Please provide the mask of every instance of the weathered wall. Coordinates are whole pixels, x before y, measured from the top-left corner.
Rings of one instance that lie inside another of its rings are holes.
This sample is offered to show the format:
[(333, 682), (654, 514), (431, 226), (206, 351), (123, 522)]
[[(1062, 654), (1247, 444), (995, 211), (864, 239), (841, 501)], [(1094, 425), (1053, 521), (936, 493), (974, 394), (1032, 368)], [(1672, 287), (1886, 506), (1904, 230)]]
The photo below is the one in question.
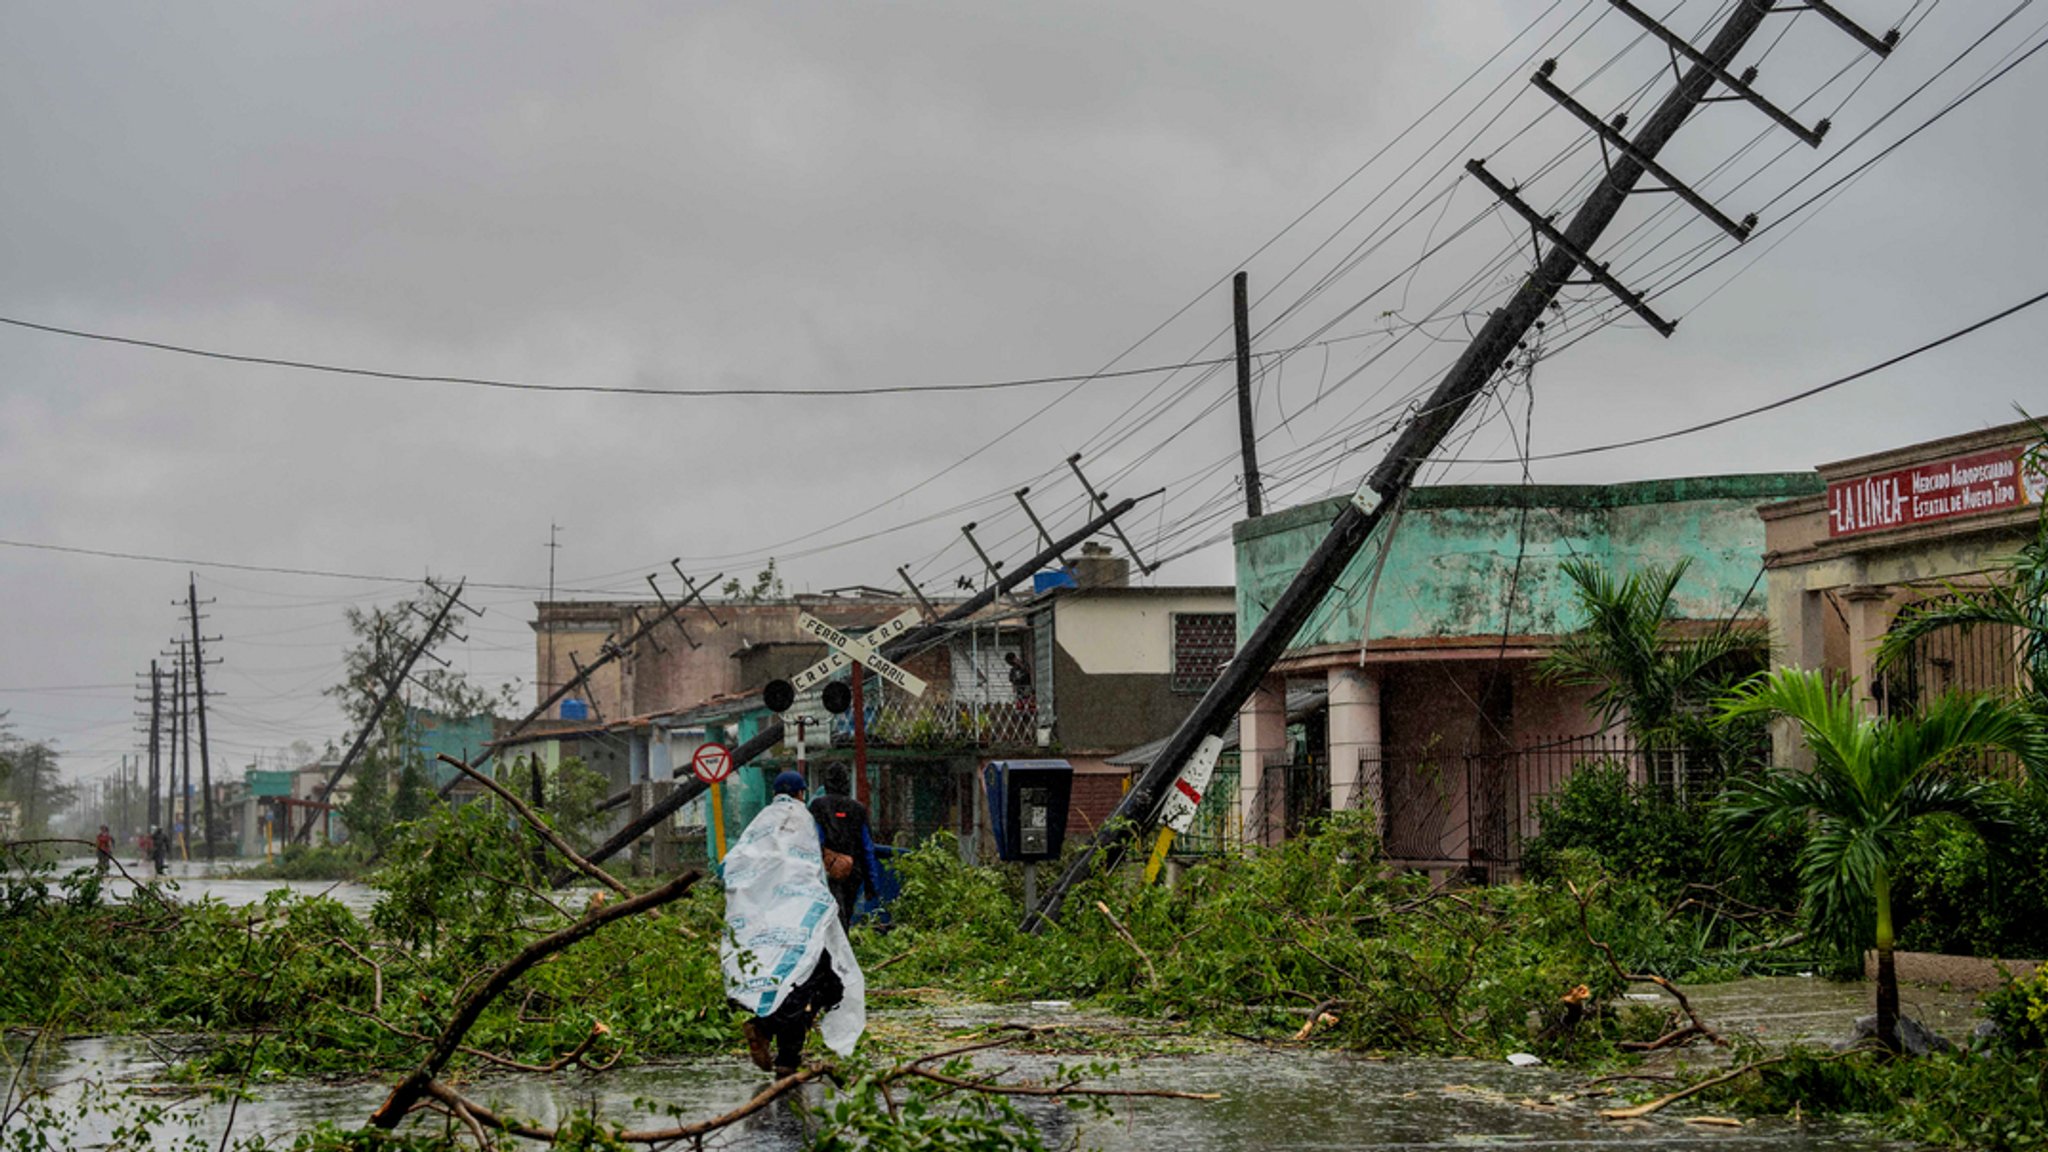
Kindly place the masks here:
[[(1975, 583), (2000, 570), (2037, 527), (2040, 492), (2033, 483), (2021, 483), (2019, 503), (1878, 529), (1859, 524), (1854, 510), (1845, 506), (1843, 523), (1832, 516), (1828, 491), (1774, 503), (1759, 509), (1766, 528), (1769, 614), (1774, 634), (1774, 664), (1826, 669), (1847, 682), (1866, 711), (1881, 710), (1873, 652), (1902, 607), (1951, 585)], [(1906, 469), (1964, 460), (1990, 449), (2019, 453), (2037, 445), (2040, 435), (2031, 423), (2018, 422), (1821, 466), (1822, 482), (1853, 493)], [(1788, 724), (1773, 729), (1777, 756), (1791, 763), (1804, 757)]]
[[(1166, 734), (1179, 724), (1199, 698), (1199, 693), (1175, 692), (1172, 687), (1172, 619), (1176, 613), (1225, 613), (1234, 610), (1230, 589), (1217, 587), (1178, 589), (1090, 589), (1057, 593), (1052, 603), (1055, 643), (1052, 673), (1055, 737), (1066, 754), (1113, 754)], [(1034, 672), (1041, 684), (1047, 679), (1043, 672)]]
[[(766, 643), (797, 643), (813, 640), (798, 628), (799, 615), (806, 612), (842, 629), (863, 630), (917, 606), (915, 602), (883, 598), (843, 599), (807, 597), (759, 604), (713, 603), (722, 625), (712, 622), (709, 610), (695, 604), (677, 613), (676, 620), (700, 646), (692, 648), (673, 621), (652, 634), (660, 649), (644, 640), (627, 659), (610, 664), (592, 677), (592, 698), (607, 719), (674, 711), (748, 688), (737, 653), (743, 648)], [(538, 699), (576, 674), (572, 656), (587, 667), (597, 660), (607, 635), (624, 637), (662, 609), (653, 602), (562, 602), (536, 604), (535, 637)]]
[[(1690, 478), (1604, 486), (1477, 486), (1415, 489), (1398, 522), (1372, 605), (1372, 639), (1475, 637), (1510, 631), (1518, 636), (1562, 634), (1579, 625), (1571, 584), (1560, 566), (1577, 555), (1622, 572), (1690, 557), (1691, 569), (1678, 591), (1677, 608), (1681, 618), (1717, 619), (1747, 592), (1756, 576), (1765, 541), (1755, 506), (1763, 501), (1818, 492), (1820, 482), (1811, 472)], [(1238, 635), (1247, 637), (1322, 538), (1344, 501), (1340, 497), (1240, 523), (1236, 529)], [(1293, 648), (1357, 644), (1364, 634), (1368, 586), (1385, 528), (1384, 522), (1294, 640)], [(1504, 614), (1505, 589), (1515, 587), (1511, 621)]]
[(1172, 665), (1172, 616), (1177, 613), (1225, 613), (1235, 611), (1235, 601), (1231, 588), (1215, 588), (1114, 590), (1104, 589), (1059, 594), (1054, 603), (1058, 642), (1070, 661), (1082, 671), (1094, 675), (1170, 673)]

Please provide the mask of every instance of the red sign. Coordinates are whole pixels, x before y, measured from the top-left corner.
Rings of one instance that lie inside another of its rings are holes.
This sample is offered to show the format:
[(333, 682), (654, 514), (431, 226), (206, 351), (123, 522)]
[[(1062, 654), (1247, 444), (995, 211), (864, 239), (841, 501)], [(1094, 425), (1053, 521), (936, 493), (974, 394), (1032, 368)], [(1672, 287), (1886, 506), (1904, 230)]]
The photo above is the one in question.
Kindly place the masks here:
[(2038, 459), (2029, 469), (2026, 447), (2011, 446), (1828, 485), (1827, 496), (1829, 536), (1837, 537), (1898, 528), (2009, 509), (2041, 501), (2048, 480)]
[(730, 775), (733, 769), (732, 749), (720, 744), (710, 743), (699, 747), (692, 757), (692, 770), (697, 779), (708, 785), (718, 783)]

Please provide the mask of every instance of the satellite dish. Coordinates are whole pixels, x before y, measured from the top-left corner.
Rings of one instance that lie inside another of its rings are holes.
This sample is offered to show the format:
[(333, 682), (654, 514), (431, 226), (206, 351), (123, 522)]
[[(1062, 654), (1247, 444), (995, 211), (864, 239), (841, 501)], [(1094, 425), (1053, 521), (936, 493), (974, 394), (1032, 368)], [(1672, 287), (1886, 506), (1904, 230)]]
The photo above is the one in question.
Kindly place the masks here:
[(780, 714), (784, 712), (793, 704), (795, 697), (794, 687), (788, 680), (774, 679), (767, 683), (763, 690), (764, 705), (773, 713)]
[(822, 701), (827, 711), (833, 714), (843, 714), (850, 709), (852, 701), (851, 689), (845, 680), (828, 683), (822, 691)]

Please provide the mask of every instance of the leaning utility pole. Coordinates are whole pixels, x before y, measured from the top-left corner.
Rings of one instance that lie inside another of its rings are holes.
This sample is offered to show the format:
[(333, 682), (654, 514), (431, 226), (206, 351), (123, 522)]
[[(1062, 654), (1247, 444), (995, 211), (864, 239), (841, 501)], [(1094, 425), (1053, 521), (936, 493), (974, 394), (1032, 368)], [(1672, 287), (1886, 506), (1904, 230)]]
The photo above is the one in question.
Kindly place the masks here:
[[(1032, 575), (1105, 527), (1113, 527), (1116, 520), (1140, 502), (1160, 494), (1161, 489), (1139, 497), (1126, 498), (1107, 508), (1080, 528), (1058, 540), (1049, 542), (1045, 549), (942, 616), (881, 645), (881, 655), (894, 661), (946, 635), (948, 624), (971, 617), (1011, 589), (1029, 580)], [(677, 782), (678, 786), (586, 856), (590, 862), (601, 862), (624, 849), (679, 808), (705, 792), (707, 786), (693, 776)], [(737, 769), (781, 743), (785, 730), (779, 717), (765, 724), (755, 736), (739, 745), (732, 753), (732, 766)]]
[(206, 699), (203, 674), (205, 662), (199, 626), (198, 601), (196, 595), (196, 577), (188, 572), (188, 597), (186, 603), (190, 622), (194, 687), (199, 734), (201, 773), (203, 837), (206, 859), (211, 863), (215, 857), (209, 742), (207, 732)]
[(1248, 272), (1240, 271), (1234, 275), (1233, 310), (1236, 346), (1237, 396), (1245, 497), (1248, 518), (1256, 518), (1262, 515), (1262, 496), (1256, 458), (1256, 442), (1251, 387), (1251, 365), (1248, 308)]
[[(1409, 490), (1419, 469), (1515, 352), (1519, 343), (1566, 284), (1582, 273), (1611, 291), (1666, 336), (1671, 328), (1638, 297), (1616, 281), (1590, 252), (1657, 155), (1718, 82), (1781, 123), (1790, 125), (1804, 142), (1817, 145), (1827, 123), (1806, 130), (1748, 87), (1754, 69), (1739, 78), (1726, 69), (1772, 9), (1770, 0), (1739, 0), (1707, 48), (1699, 51), (1625, 0), (1608, 1), (1668, 44), (1675, 58), (1684, 56), (1692, 63), (1627, 146), (1605, 154), (1608, 171), (1562, 233), (1490, 177), (1477, 159), (1466, 166), (1529, 221), (1533, 230), (1551, 243), (1551, 249), (1507, 304), (1495, 311), (1353, 497), (1335, 517), (1326, 536), (1204, 696), (1037, 907), (1027, 912), (1023, 926), (1034, 933), (1056, 916), (1067, 892), (1093, 868), (1099, 850), (1114, 864), (1133, 835), (1154, 820), (1163, 792), (1207, 741), (1221, 741), (1222, 733), (1376, 528), (1389, 507)], [(1547, 79), (1555, 65), (1547, 61), (1537, 77)]]
[[(404, 683), (412, 667), (424, 651), (440, 637), (449, 614), (458, 603), (465, 581), (459, 581), (454, 589), (444, 594), (444, 600), (419, 639), (411, 645), (398, 668), (382, 685), (382, 689), (371, 710), (342, 759), (325, 782), (314, 806), (309, 806), (304, 820), (294, 835), (294, 842), (305, 843), (322, 810), (320, 805), (329, 803), (336, 787), (352, 766), (377, 728), (382, 715)], [(373, 666), (372, 675), (380, 674)]]

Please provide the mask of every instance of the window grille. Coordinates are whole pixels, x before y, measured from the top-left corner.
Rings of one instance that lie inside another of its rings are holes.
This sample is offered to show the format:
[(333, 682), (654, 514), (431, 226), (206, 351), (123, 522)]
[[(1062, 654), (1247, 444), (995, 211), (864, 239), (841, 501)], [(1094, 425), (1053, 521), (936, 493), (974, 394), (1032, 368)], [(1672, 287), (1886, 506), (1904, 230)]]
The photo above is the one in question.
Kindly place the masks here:
[(1226, 613), (1175, 613), (1172, 618), (1173, 631), (1171, 689), (1178, 693), (1199, 694), (1207, 690), (1234, 654), (1236, 646), (1236, 630), (1234, 614)]

